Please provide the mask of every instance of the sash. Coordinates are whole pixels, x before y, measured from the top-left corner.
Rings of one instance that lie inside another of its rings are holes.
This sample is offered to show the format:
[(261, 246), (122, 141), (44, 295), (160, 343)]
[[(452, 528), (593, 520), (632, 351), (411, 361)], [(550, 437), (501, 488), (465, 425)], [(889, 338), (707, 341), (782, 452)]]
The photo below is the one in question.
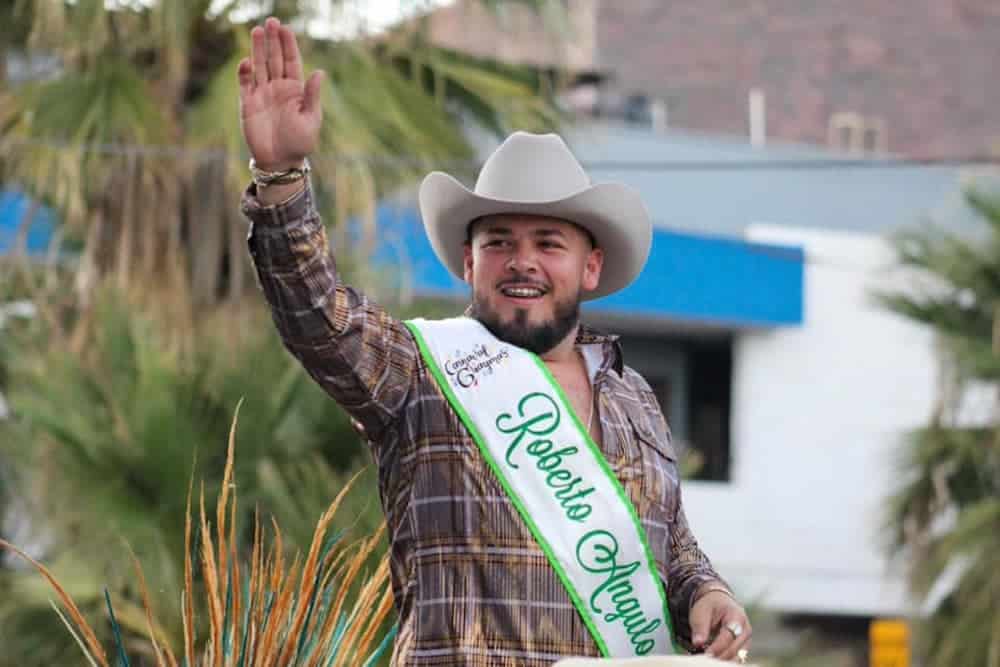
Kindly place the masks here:
[(592, 441), (557, 382), (537, 355), (497, 339), (479, 321), (466, 317), (435, 321), (419, 319), (405, 321), (439, 386), (462, 421), (558, 575), (604, 657), (627, 657), (673, 653), (671, 623), (665, 593), (649, 546), (635, 510), (596, 444)]

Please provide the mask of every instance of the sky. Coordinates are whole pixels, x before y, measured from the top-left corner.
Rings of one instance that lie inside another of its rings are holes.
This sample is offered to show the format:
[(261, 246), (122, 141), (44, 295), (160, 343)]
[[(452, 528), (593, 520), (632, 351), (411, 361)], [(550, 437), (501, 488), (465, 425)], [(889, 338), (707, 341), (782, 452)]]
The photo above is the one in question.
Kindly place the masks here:
[(450, 4), (455, 0), (360, 0), (352, 4), (359, 5), (359, 14), (363, 21), (367, 21), (369, 29), (377, 31), (386, 28), (402, 19), (430, 10), (436, 7)]
[[(307, 29), (312, 36), (326, 38), (350, 37), (362, 32), (378, 32), (407, 17), (441, 6), (453, 3), (456, 0), (314, 0), (314, 17), (309, 21)], [(249, 20), (257, 14), (253, 2), (248, 2), (246, 11), (232, 13), (233, 20)], [(217, 4), (222, 4), (225, 0), (217, 0)]]

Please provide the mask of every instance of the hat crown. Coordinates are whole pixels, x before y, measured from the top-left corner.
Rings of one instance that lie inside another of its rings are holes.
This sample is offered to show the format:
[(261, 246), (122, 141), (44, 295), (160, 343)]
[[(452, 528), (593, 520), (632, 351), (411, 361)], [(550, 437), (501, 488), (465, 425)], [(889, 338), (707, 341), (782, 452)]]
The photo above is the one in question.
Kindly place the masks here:
[(541, 202), (561, 200), (590, 187), (591, 181), (562, 138), (555, 134), (536, 134), (520, 131), (509, 136), (486, 161), (476, 182), (475, 191), (478, 195), (500, 200), (527, 202)]

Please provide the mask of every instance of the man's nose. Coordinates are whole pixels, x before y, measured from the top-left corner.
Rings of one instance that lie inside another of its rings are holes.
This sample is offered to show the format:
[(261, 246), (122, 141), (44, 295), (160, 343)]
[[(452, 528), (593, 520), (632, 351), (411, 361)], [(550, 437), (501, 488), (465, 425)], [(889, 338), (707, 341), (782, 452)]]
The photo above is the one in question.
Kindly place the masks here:
[(516, 272), (535, 272), (537, 269), (536, 254), (529, 244), (518, 244), (514, 248), (505, 268), (509, 271)]

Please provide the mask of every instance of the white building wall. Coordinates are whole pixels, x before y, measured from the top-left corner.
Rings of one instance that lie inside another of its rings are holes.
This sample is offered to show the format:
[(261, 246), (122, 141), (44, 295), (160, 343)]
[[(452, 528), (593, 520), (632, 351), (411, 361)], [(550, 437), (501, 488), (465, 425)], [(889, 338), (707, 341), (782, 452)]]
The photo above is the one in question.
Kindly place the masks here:
[(734, 348), (731, 483), (686, 482), (685, 505), (696, 536), (719, 570), (747, 600), (777, 611), (891, 616), (908, 610), (899, 567), (888, 564), (882, 548), (881, 513), (894, 479), (892, 459), (905, 432), (925, 424), (933, 406), (938, 367), (929, 331), (873, 305), (869, 291), (905, 285), (903, 276), (890, 268), (894, 259), (887, 245), (875, 237), (782, 227), (754, 226), (746, 233), (751, 240), (802, 245), (806, 252), (803, 326), (740, 334)]

